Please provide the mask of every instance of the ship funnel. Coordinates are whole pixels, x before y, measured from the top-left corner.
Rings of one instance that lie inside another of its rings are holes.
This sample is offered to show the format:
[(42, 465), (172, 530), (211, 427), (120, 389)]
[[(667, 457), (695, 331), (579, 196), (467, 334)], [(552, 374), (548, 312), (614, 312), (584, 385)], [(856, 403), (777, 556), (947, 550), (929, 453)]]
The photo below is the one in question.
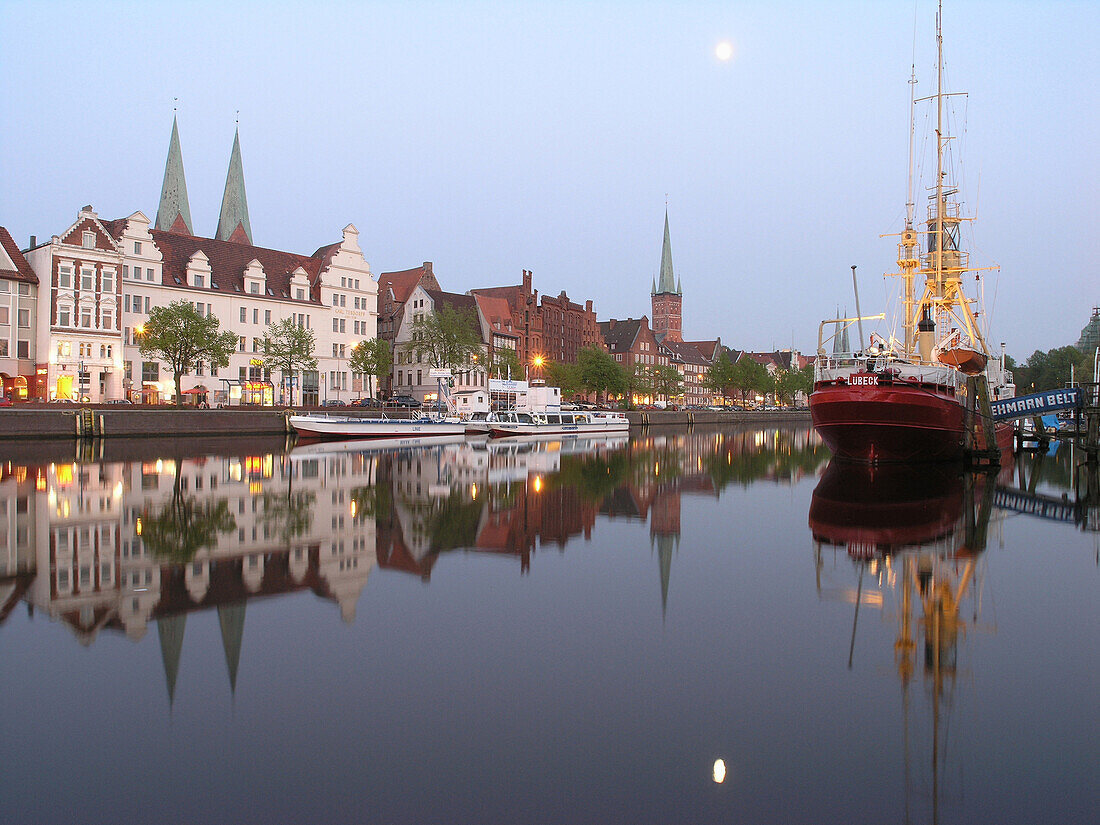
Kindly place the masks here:
[(931, 318), (927, 307), (925, 307), (922, 319), (918, 324), (917, 343), (920, 356), (922, 362), (931, 362), (934, 345), (935, 331), (935, 323)]

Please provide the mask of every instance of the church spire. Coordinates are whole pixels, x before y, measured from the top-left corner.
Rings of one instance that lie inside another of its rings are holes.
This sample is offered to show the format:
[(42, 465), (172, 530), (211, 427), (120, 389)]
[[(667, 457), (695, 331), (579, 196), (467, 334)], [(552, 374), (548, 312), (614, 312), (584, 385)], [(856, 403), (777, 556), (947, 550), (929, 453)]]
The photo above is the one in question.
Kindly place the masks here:
[(235, 134), (216, 235), (216, 239), (252, 245), (252, 237), (247, 205), (238, 129)]
[(659, 280), (656, 293), (672, 293), (679, 294), (674, 278), (668, 217), (666, 208), (663, 244)]
[(169, 150), (164, 175), (160, 200), (155, 223), (156, 229), (191, 235), (193, 234), (181, 149), (178, 133), (177, 121), (174, 115)]

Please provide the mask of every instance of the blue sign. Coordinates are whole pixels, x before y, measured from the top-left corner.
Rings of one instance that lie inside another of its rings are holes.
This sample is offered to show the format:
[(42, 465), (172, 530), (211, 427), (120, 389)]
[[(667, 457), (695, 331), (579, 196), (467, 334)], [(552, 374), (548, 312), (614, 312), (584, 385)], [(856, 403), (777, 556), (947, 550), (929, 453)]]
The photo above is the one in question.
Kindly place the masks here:
[(999, 400), (991, 403), (993, 419), (998, 421), (1037, 416), (1061, 410), (1077, 409), (1082, 406), (1083, 395), (1080, 386)]

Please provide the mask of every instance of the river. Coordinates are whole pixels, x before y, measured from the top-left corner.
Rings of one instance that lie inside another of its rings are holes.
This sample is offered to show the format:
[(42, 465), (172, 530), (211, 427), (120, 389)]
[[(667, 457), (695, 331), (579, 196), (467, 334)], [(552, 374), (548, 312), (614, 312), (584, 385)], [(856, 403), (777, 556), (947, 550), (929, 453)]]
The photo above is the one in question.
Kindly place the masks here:
[(1074, 500), (1071, 451), (1023, 456), (994, 475), (931, 467), (868, 471), (837, 464), (807, 426), (653, 430), (614, 440), (470, 442), (388, 450), (358, 444), (288, 449), (281, 440), (186, 440), (0, 445), (0, 689), (3, 714), (0, 785), (6, 821), (44, 823), (186, 822), (341, 823), (999, 822), (1092, 821), (1100, 801), (1097, 697), (1100, 693), (1100, 577), (1097, 536)]

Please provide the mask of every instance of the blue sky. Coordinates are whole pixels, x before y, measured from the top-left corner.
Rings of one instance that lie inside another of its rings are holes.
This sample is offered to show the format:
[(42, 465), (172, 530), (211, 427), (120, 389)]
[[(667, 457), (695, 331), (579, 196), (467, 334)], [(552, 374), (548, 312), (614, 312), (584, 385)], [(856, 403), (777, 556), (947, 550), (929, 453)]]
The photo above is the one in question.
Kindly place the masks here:
[[(0, 219), (21, 245), (66, 229), (84, 203), (110, 218), (156, 211), (174, 104), (179, 97), (179, 124), (195, 232), (214, 234), (237, 113), (255, 243), (305, 253), (339, 239), (343, 225), (354, 222), (374, 272), (408, 268), (430, 259), (445, 290), (514, 283), (526, 267), (540, 291), (593, 299), (600, 318), (648, 315), (650, 282), (657, 273), (667, 195), (676, 272), (683, 282), (685, 335), (752, 349), (816, 347), (817, 321), (852, 303), (849, 266), (859, 265), (862, 309), (869, 314), (885, 305), (896, 240), (905, 213), (909, 67), (915, 50), (920, 95), (934, 84), (934, 2), (633, 2), (85, 3), (0, 1)], [(944, 20), (949, 89), (969, 92), (955, 100), (964, 209), (973, 214), (972, 261), (1002, 268), (985, 282), (993, 339), (1018, 357), (1075, 341), (1099, 297), (1098, 246), (1100, 3), (948, 2)], [(719, 62), (714, 47), (727, 39), (735, 58)]]

